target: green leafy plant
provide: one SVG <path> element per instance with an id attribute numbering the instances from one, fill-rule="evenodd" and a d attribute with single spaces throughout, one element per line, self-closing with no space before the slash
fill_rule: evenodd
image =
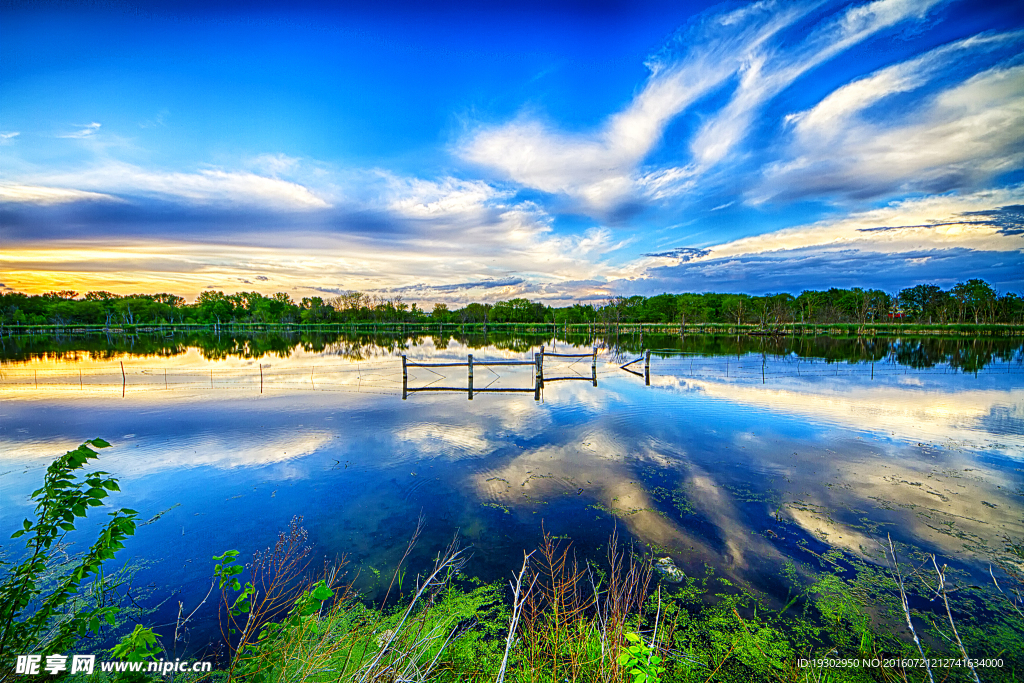
<path id="1" fill-rule="evenodd" d="M 239 593 L 229 607 L 230 614 L 235 617 L 248 613 L 251 608 L 251 601 L 255 593 L 255 588 L 251 582 L 247 582 L 243 588 L 237 576 L 244 572 L 244 567 L 234 563 L 239 553 L 237 550 L 230 550 L 218 556 L 212 558 L 219 563 L 215 565 L 214 572 L 219 582 L 219 587 L 224 591 L 234 591 Z M 231 634 L 235 633 L 235 629 L 230 629 Z"/>
<path id="2" fill-rule="evenodd" d="M 163 652 L 163 648 L 157 643 L 157 636 L 150 628 L 137 625 L 134 630 L 122 638 L 120 642 L 110 650 L 112 656 L 116 659 L 135 662 L 147 660 L 156 661 L 159 655 Z"/>
<path id="3" fill-rule="evenodd" d="M 27 559 L 6 571 L 0 586 L 0 652 L 31 652 L 46 648 L 58 652 L 67 649 L 88 631 L 98 632 L 103 622 L 113 625 L 119 608 L 115 605 L 85 606 L 75 600 L 85 579 L 91 575 L 102 582 L 101 564 L 124 547 L 123 541 L 135 533 L 137 512 L 126 508 L 110 513 L 111 519 L 100 532 L 97 540 L 83 556 L 58 569 L 54 587 L 46 596 L 41 595 L 52 581 L 54 551 L 61 546 L 67 534 L 74 531 L 76 519 L 86 517 L 89 508 L 103 506 L 109 491 L 119 491 L 117 480 L 101 470 L 78 479 L 77 472 L 98 455 L 94 448 L 106 448 L 111 444 L 101 439 L 92 439 L 54 461 L 47 469 L 43 487 L 33 492 L 32 499 L 36 501 L 35 520 L 24 519 L 23 528 L 12 534 L 12 538 L 26 537 Z"/>
<path id="4" fill-rule="evenodd" d="M 625 634 L 626 639 L 632 644 L 625 647 L 618 659 L 618 663 L 633 677 L 633 683 L 660 683 L 662 674 L 667 670 L 661 665 L 662 659 L 637 633 L 630 632 Z"/>

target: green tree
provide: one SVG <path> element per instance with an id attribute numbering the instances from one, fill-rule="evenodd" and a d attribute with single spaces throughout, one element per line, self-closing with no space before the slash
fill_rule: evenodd
<path id="1" fill-rule="evenodd" d="M 958 318 L 961 322 L 969 312 L 973 315 L 975 324 L 980 324 L 981 318 L 994 311 L 997 294 L 993 287 L 981 279 L 971 279 L 966 282 L 961 282 L 954 286 L 950 292 L 958 307 Z"/>
<path id="2" fill-rule="evenodd" d="M 203 323 L 218 322 L 227 322 L 233 319 L 235 311 L 235 302 L 221 291 L 208 290 L 201 293 L 195 303 L 197 318 Z"/>
<path id="3" fill-rule="evenodd" d="M 724 308 L 723 312 L 727 315 L 730 322 L 734 322 L 738 325 L 743 323 L 749 313 L 750 307 L 750 296 L 743 294 L 737 294 L 724 296 Z"/>
<path id="4" fill-rule="evenodd" d="M 300 307 L 300 315 L 303 323 L 320 323 L 329 321 L 335 309 L 325 303 L 321 297 L 305 297 L 301 300 Z"/>
<path id="5" fill-rule="evenodd" d="M 451 313 L 445 303 L 435 303 L 430 317 L 435 321 L 443 323 L 449 322 L 451 315 Z"/>

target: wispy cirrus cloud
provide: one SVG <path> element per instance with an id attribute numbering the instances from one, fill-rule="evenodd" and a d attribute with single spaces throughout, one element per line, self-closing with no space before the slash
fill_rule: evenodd
<path id="1" fill-rule="evenodd" d="M 760 2 L 732 12 L 711 13 L 678 35 L 667 47 L 647 63 L 652 73 L 641 90 L 624 109 L 609 117 L 598 131 L 580 133 L 557 131 L 527 113 L 510 123 L 481 127 L 464 141 L 459 151 L 465 159 L 493 170 L 521 185 L 572 198 L 587 210 L 605 214 L 630 201 L 658 201 L 694 190 L 701 175 L 725 160 L 747 136 L 763 106 L 808 72 L 872 36 L 909 21 L 922 21 L 939 1 L 877 0 L 825 16 L 808 34 L 803 25 L 820 15 L 821 4 Z M 730 100 L 719 110 L 705 113 L 706 120 L 690 142 L 690 157 L 681 164 L 659 168 L 644 168 L 644 160 L 658 147 L 668 123 L 706 97 L 728 87 L 734 88 Z"/>
<path id="2" fill-rule="evenodd" d="M 56 137 L 72 139 L 83 139 L 91 137 L 95 135 L 101 127 L 101 124 L 97 122 L 93 122 L 89 124 L 81 126 L 75 131 L 59 135 Z"/>
<path id="3" fill-rule="evenodd" d="M 920 104 L 879 118 L 873 107 L 899 95 L 916 91 L 940 76 L 948 77 L 951 63 L 994 51 L 1020 47 L 1024 34 L 1016 33 L 980 36 L 939 48 L 917 59 L 894 65 L 836 90 L 810 110 L 790 115 L 792 139 L 787 158 L 767 166 L 762 182 L 747 197 L 753 201 L 784 201 L 809 197 L 833 197 L 867 199 L 910 191 L 943 192 L 956 189 L 976 189 L 1000 174 L 1020 167 L 1024 159 L 1024 68 L 1018 55 L 955 83 L 923 95 Z"/>
<path id="4" fill-rule="evenodd" d="M 30 174 L 30 178 L 39 186 L 58 186 L 79 188 L 86 191 L 126 197 L 153 197 L 194 204 L 228 205 L 272 208 L 284 210 L 304 210 L 329 208 L 330 204 L 301 184 L 247 171 L 208 169 L 191 172 L 171 172 L 148 169 L 118 161 L 105 161 L 74 171 Z"/>
<path id="5" fill-rule="evenodd" d="M 809 71 L 879 32 L 909 20 L 922 20 L 940 0 L 877 0 L 870 3 L 851 7 L 825 20 L 801 42 L 794 46 L 781 45 L 763 41 L 749 46 L 737 71 L 739 83 L 730 101 L 702 127 L 691 144 L 694 159 L 699 166 L 705 168 L 720 162 L 745 138 L 758 112 L 772 99 Z"/>
<path id="6" fill-rule="evenodd" d="M 385 186 L 383 194 L 388 210 L 405 217 L 415 219 L 426 219 L 441 217 L 450 219 L 457 216 L 471 218 L 480 217 L 494 207 L 496 202 L 500 204 L 513 193 L 500 190 L 485 182 L 476 180 L 465 180 L 449 177 L 433 180 L 397 176 L 389 173 L 381 173 Z"/>
<path id="7" fill-rule="evenodd" d="M 108 194 L 84 191 L 75 189 L 0 183 L 0 202 L 47 205 L 86 201 L 123 201 Z"/>
<path id="8" fill-rule="evenodd" d="M 599 130 L 588 133 L 573 133 L 554 130 L 528 114 L 511 123 L 482 127 L 461 144 L 460 154 L 467 160 L 495 170 L 517 183 L 549 193 L 569 195 L 591 209 L 609 210 L 633 194 L 639 181 L 656 194 L 668 185 L 682 181 L 690 174 L 684 169 L 668 169 L 638 178 L 639 165 L 657 144 L 668 122 L 696 101 L 722 85 L 743 63 L 744 55 L 810 11 L 810 5 L 777 8 L 773 2 L 761 4 L 722 16 L 712 16 L 687 31 L 647 64 L 652 73 L 642 89 L 623 110 L 611 116 Z"/>

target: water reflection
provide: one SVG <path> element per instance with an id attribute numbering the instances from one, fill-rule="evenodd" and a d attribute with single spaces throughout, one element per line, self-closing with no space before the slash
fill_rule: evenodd
<path id="1" fill-rule="evenodd" d="M 162 586 L 183 587 L 183 598 L 208 586 L 211 556 L 231 547 L 248 553 L 266 546 L 294 514 L 302 514 L 318 551 L 330 557 L 347 551 L 357 565 L 383 570 L 395 563 L 421 509 L 431 524 L 420 551 L 424 562 L 456 528 L 477 547 L 471 571 L 491 580 L 505 575 L 537 539 L 541 527 L 576 539 L 582 552 L 596 550 L 616 523 L 636 539 L 673 555 L 684 568 L 710 563 L 736 580 L 764 587 L 782 562 L 835 546 L 863 555 L 884 534 L 981 568 L 1004 537 L 1024 538 L 1024 389 L 1019 343 L 920 340 L 931 359 L 945 353 L 946 365 L 901 364 L 898 359 L 910 342 L 890 342 L 880 360 L 837 364 L 834 357 L 805 355 L 780 341 L 775 353 L 738 353 L 730 340 L 714 340 L 728 354 L 654 353 L 650 385 L 618 369 L 630 347 L 609 345 L 599 353 L 599 387 L 580 381 L 546 384 L 540 402 L 530 396 L 421 394 L 402 402 L 400 352 L 422 359 L 521 358 L 509 345 L 477 347 L 449 339 L 428 339 L 396 349 L 365 344 L 358 360 L 350 360 L 335 347 L 293 348 L 281 356 L 204 358 L 205 350 L 124 359 L 131 380 L 122 399 L 120 363 L 90 350 L 73 361 L 59 354 L 5 364 L 0 429 L 0 521 L 5 530 L 30 513 L 28 498 L 51 458 L 86 439 L 101 435 L 116 446 L 102 454 L 101 466 L 123 480 L 119 503 L 161 517 L 131 540 L 130 552 L 161 561 L 144 577 Z M 980 345 L 991 360 L 978 375 L 953 372 L 948 359 Z M 531 368 L 498 368 L 499 384 L 531 380 Z M 571 360 L 553 360 L 549 373 L 571 372 Z M 378 589 L 368 577 L 363 587 L 370 596 Z M 37 387 L 28 376 L 32 371 L 44 377 Z"/>
<path id="2" fill-rule="evenodd" d="M 860 338 L 697 335 L 617 335 L 609 336 L 488 333 L 484 334 L 445 334 L 401 336 L 363 333 L 271 332 L 244 334 L 206 331 L 160 335 L 130 335 L 120 334 L 1 336 L 0 360 L 6 365 L 42 360 L 78 361 L 82 359 L 113 360 L 124 358 L 170 358 L 198 351 L 205 360 L 288 358 L 296 354 L 339 357 L 354 362 L 401 354 L 404 348 L 448 349 L 454 340 L 460 348 L 472 350 L 489 349 L 520 355 L 537 350 L 543 344 L 560 343 L 572 348 L 587 349 L 597 346 L 618 356 L 652 350 L 656 358 L 664 351 L 705 356 L 742 356 L 752 354 L 822 360 L 826 362 L 883 362 L 920 369 L 943 365 L 965 372 L 977 372 L 994 363 L 1016 363 L 1018 368 L 1024 361 L 1020 339 L 993 337 L 946 337 Z"/>

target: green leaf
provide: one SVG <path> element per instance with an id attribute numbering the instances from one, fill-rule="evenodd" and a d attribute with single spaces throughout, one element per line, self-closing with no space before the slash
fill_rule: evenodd
<path id="1" fill-rule="evenodd" d="M 625 634 L 626 638 L 630 641 L 636 643 L 641 641 L 640 637 L 635 633 L 630 632 Z"/>
<path id="2" fill-rule="evenodd" d="M 89 441 L 90 443 L 98 448 L 105 448 L 110 447 L 110 443 L 100 438 L 96 438 Z"/>
<path id="3" fill-rule="evenodd" d="M 313 598 L 321 602 L 333 596 L 333 592 L 324 585 L 318 585 L 315 589 L 311 594 Z"/>
<path id="4" fill-rule="evenodd" d="M 626 664 L 631 658 L 628 652 L 623 652 L 618 659 L 618 664 L 621 666 Z"/>

